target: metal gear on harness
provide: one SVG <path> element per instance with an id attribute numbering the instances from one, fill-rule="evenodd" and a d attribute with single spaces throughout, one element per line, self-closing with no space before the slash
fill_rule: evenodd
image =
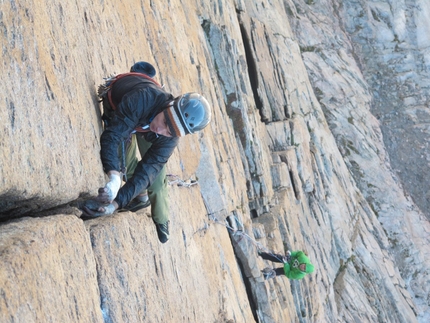
<path id="1" fill-rule="evenodd" d="M 99 102 L 102 102 L 105 97 L 106 99 L 107 95 L 107 94 L 110 89 L 112 84 L 116 77 L 115 75 L 111 75 L 105 78 L 104 77 L 105 83 L 99 85 L 97 92 L 97 96 L 99 97 Z"/>
<path id="2" fill-rule="evenodd" d="M 198 184 L 197 178 L 196 180 L 190 179 L 186 181 L 182 180 L 178 175 L 171 174 L 167 174 L 166 177 L 171 178 L 173 178 L 173 180 L 169 180 L 167 184 L 172 185 L 176 184 L 177 186 L 184 187 L 190 187 Z"/>

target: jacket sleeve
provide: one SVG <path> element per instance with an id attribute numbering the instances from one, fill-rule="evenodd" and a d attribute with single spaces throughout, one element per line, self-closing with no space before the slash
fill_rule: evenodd
<path id="1" fill-rule="evenodd" d="M 290 264 L 289 263 L 285 263 L 284 266 L 284 274 L 290 279 L 298 280 L 303 278 L 306 274 L 302 272 L 297 268 L 291 268 Z"/>
<path id="2" fill-rule="evenodd" d="M 152 145 L 142 158 L 142 159 L 138 164 L 132 176 L 119 191 L 115 200 L 120 208 L 125 206 L 136 196 L 145 189 L 151 186 L 157 176 L 170 157 L 178 143 L 178 138 L 171 138 L 160 136 L 152 141 Z M 155 137 L 154 133 L 149 133 L 147 137 Z"/>
<path id="3" fill-rule="evenodd" d="M 291 254 L 291 258 L 298 258 L 302 256 L 303 255 L 304 255 L 303 251 L 292 251 Z"/>
<path id="4" fill-rule="evenodd" d="M 310 261 L 306 254 L 302 251 L 299 251 L 297 252 L 295 257 L 298 259 L 299 263 L 304 264 L 302 263 L 306 264 L 310 264 Z"/>

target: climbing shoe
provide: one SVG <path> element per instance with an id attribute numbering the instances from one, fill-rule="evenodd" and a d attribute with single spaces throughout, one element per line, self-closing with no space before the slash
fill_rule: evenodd
<path id="1" fill-rule="evenodd" d="M 143 202 L 136 198 L 135 198 L 126 206 L 120 211 L 125 211 L 136 212 L 141 209 L 149 207 L 151 204 L 149 198 L 147 201 Z"/>
<path id="2" fill-rule="evenodd" d="M 272 278 L 276 277 L 276 271 L 274 269 L 270 268 L 265 268 L 261 271 L 265 280 L 274 279 Z"/>
<path id="3" fill-rule="evenodd" d="M 163 243 L 167 242 L 169 239 L 169 221 L 163 224 L 158 223 L 154 221 L 154 223 L 156 227 L 158 237 L 160 242 Z"/>

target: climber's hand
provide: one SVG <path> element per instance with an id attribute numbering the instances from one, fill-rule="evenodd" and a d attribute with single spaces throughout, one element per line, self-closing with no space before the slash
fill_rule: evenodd
<path id="1" fill-rule="evenodd" d="M 121 186 L 121 180 L 120 176 L 118 172 L 114 172 L 116 173 L 110 173 L 109 176 L 109 181 L 106 185 L 105 187 L 99 188 L 98 192 L 98 196 L 96 197 L 96 201 L 106 205 L 112 203 L 112 202 L 115 198 Z"/>
<path id="2" fill-rule="evenodd" d="M 112 214 L 116 211 L 117 207 L 116 203 L 115 202 L 107 205 L 103 205 L 99 202 L 95 200 L 87 200 L 83 205 L 81 208 L 83 212 L 81 218 L 87 219 L 100 217 L 103 216 Z"/>

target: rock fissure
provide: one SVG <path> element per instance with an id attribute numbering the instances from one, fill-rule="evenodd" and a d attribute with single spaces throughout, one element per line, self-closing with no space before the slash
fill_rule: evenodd
<path id="1" fill-rule="evenodd" d="M 260 111 L 261 121 L 264 122 L 269 122 L 269 117 L 263 114 L 263 103 L 259 94 L 259 75 L 258 71 L 256 67 L 256 63 L 253 55 L 252 46 L 253 48 L 251 37 L 248 33 L 247 29 L 244 25 L 239 16 L 239 21 L 241 33 L 242 40 L 244 47 L 248 71 L 248 75 L 251 87 L 256 108 Z"/>
<path id="2" fill-rule="evenodd" d="M 100 300 L 100 310 L 103 318 L 103 322 L 106 323 L 111 323 L 113 322 L 110 316 L 109 311 L 109 306 L 107 300 L 108 296 L 104 294 L 103 289 L 103 284 L 102 282 L 100 270 L 101 270 L 100 266 L 97 262 L 97 259 L 93 252 L 93 254 L 94 260 L 96 264 L 96 277 L 99 294 Z M 97 244 L 96 238 L 94 236 L 91 232 L 90 228 L 88 228 L 91 245 L 93 249 L 91 250 L 94 250 L 94 248 Z"/>
<path id="3" fill-rule="evenodd" d="M 253 294 L 253 288 L 250 280 L 255 278 L 248 276 L 250 275 L 249 270 L 245 270 L 245 266 L 248 262 L 243 258 L 247 256 L 244 255 L 242 249 L 237 247 L 238 243 L 242 241 L 243 237 L 239 238 L 232 236 L 235 234 L 227 227 L 227 231 L 229 235 L 230 239 L 235 255 L 235 259 L 240 271 L 242 279 L 246 292 L 251 310 L 253 314 L 255 322 L 259 322 L 257 311 L 258 308 L 255 303 L 255 298 Z M 237 226 L 232 226 L 232 228 L 237 228 Z"/>

